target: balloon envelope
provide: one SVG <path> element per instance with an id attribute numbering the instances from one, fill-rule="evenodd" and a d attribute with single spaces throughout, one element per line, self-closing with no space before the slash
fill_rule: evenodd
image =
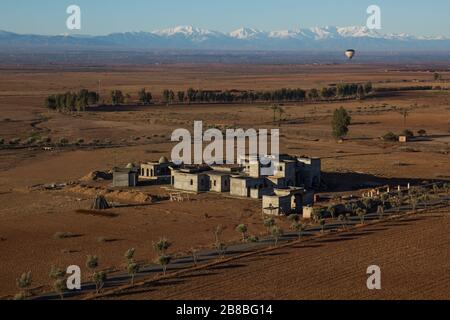
<path id="1" fill-rule="evenodd" d="M 355 54 L 355 50 L 354 50 L 350 49 L 352 50 L 347 50 L 345 54 L 347 57 L 347 58 L 351 59 L 353 58 Z"/>

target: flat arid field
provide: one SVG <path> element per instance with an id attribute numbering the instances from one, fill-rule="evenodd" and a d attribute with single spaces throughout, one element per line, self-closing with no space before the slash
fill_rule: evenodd
<path id="1" fill-rule="evenodd" d="M 423 300 L 447 299 L 450 282 L 448 275 L 450 268 L 448 263 L 449 255 L 450 237 L 447 231 L 450 227 L 449 211 L 414 217 L 379 224 L 356 231 L 314 240 L 304 244 L 296 244 L 271 252 L 237 260 L 204 270 L 185 274 L 175 279 L 163 280 L 156 285 L 129 290 L 111 298 L 168 300 L 190 300 L 194 299 L 215 300 L 219 299 L 230 300 L 340 300 L 344 299 L 359 300 L 373 299 L 394 300 L 412 299 Z M 366 269 L 372 265 L 380 266 L 382 273 L 382 290 L 368 291 Z"/>
<path id="2" fill-rule="evenodd" d="M 44 108 L 44 100 L 47 95 L 85 88 L 98 91 L 106 99 L 112 89 L 120 89 L 136 101 L 139 89 L 147 88 L 157 100 L 164 89 L 186 90 L 190 87 L 208 90 L 270 90 L 282 88 L 318 88 L 342 82 L 372 82 L 375 88 L 429 85 L 445 88 L 449 86 L 450 71 L 440 70 L 443 79 L 438 83 L 433 80 L 434 66 L 368 65 L 298 65 L 284 66 L 250 65 L 187 65 L 33 68 L 24 69 L 2 68 L 0 75 L 0 138 L 5 142 L 0 151 L 0 296 L 9 297 L 17 293 L 16 280 L 23 272 L 32 271 L 36 292 L 51 291 L 49 273 L 52 266 L 85 265 L 86 255 L 98 255 L 101 269 L 124 272 L 124 251 L 135 247 L 137 261 L 147 265 L 156 259 L 151 243 L 165 236 L 173 243 L 170 254 L 183 254 L 194 248 L 210 248 L 214 240 L 213 229 L 219 225 L 225 228 L 223 237 L 228 243 L 241 240 L 234 227 L 244 222 L 252 235 L 264 234 L 260 201 L 237 199 L 214 194 L 191 195 L 182 205 L 166 200 L 170 191 L 163 187 L 147 186 L 115 191 L 107 200 L 118 204 L 105 216 L 85 215 L 82 210 L 89 209 L 96 195 L 102 190 L 109 189 L 111 182 L 92 179 L 96 171 L 107 172 L 114 167 L 157 160 L 162 156 L 171 156 L 170 134 L 177 128 L 192 129 L 195 120 L 202 120 L 205 126 L 255 128 L 279 128 L 269 104 L 213 104 L 135 106 L 70 113 L 58 113 Z M 448 298 L 448 211 L 437 214 L 369 228 L 344 240 L 329 241 L 312 247 L 283 249 L 275 255 L 247 260 L 229 268 L 205 271 L 205 277 L 194 275 L 196 280 L 184 279 L 178 284 L 167 284 L 159 289 L 120 298 L 226 298 L 335 298 L 337 293 L 343 298 Z M 333 191 L 359 194 L 358 190 L 374 183 L 393 185 L 450 179 L 450 90 L 407 90 L 360 100 L 308 103 L 285 103 L 281 132 L 281 152 L 321 158 L 325 181 Z M 331 136 L 331 120 L 334 110 L 342 106 L 349 110 L 353 119 L 348 138 L 338 144 Z M 372 263 L 387 266 L 385 288 L 378 296 L 371 297 L 365 290 L 365 268 Z M 426 137 L 406 144 L 384 141 L 379 138 L 390 131 L 398 134 L 406 129 L 426 132 Z M 56 142 L 67 138 L 68 144 L 45 150 L 22 143 L 12 146 L 7 143 L 17 138 L 22 142 L 36 136 L 47 137 Z M 146 203 L 145 196 L 160 197 L 160 202 Z M 287 229 L 290 222 L 280 217 L 278 223 Z M 407 107 L 409 112 L 406 118 L 398 111 Z M 71 236 L 55 237 L 56 233 Z"/>

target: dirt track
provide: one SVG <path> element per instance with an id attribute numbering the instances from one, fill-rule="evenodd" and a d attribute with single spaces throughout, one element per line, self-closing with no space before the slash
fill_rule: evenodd
<path id="1" fill-rule="evenodd" d="M 328 300 L 341 299 L 450 299 L 450 267 L 449 260 L 450 236 L 448 232 L 450 225 L 450 217 L 449 212 L 410 218 L 400 221 L 388 222 L 352 233 L 310 243 L 304 246 L 285 249 L 263 256 L 247 258 L 221 267 L 187 275 L 182 278 L 163 282 L 157 287 L 141 288 L 136 291 L 116 298 L 125 299 L 262 299 L 324 299 Z M 382 271 L 382 291 L 369 291 L 366 286 L 367 277 L 366 272 L 367 267 L 374 264 L 380 266 Z"/>

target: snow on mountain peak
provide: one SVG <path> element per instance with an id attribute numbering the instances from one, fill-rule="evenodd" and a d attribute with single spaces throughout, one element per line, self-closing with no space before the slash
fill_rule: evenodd
<path id="1" fill-rule="evenodd" d="M 192 36 L 199 36 L 212 35 L 217 33 L 206 29 L 197 28 L 192 26 L 177 26 L 177 27 L 154 31 L 153 33 L 162 36 L 173 36 L 177 35 Z"/>
<path id="2" fill-rule="evenodd" d="M 445 39 L 445 37 L 416 37 L 406 34 L 382 34 L 376 30 L 372 30 L 364 26 L 358 26 L 338 27 L 332 26 L 316 27 L 294 30 L 267 31 L 251 28 L 243 27 L 229 33 L 225 33 L 198 28 L 191 26 L 177 26 L 177 27 L 153 31 L 152 34 L 164 37 L 171 37 L 180 36 L 197 41 L 205 41 L 211 38 L 222 38 L 226 37 L 239 40 L 246 40 L 277 39 L 282 39 L 286 40 L 293 39 L 323 40 L 345 38 L 368 38 L 405 40 L 408 39 Z"/>
<path id="3" fill-rule="evenodd" d="M 0 46 L 8 46 L 16 44 L 48 45 L 49 42 L 55 45 L 69 45 L 73 43 L 89 46 L 115 46 L 135 48 L 174 48 L 231 49 L 284 50 L 300 49 L 341 50 L 352 47 L 362 50 L 383 49 L 389 48 L 403 50 L 403 49 L 432 48 L 450 50 L 450 38 L 429 36 L 421 37 L 404 34 L 388 34 L 362 26 L 337 27 L 333 26 L 315 27 L 292 30 L 267 31 L 251 28 L 241 28 L 229 33 L 214 31 L 188 26 L 179 26 L 150 32 L 137 32 L 115 33 L 103 36 L 90 36 L 72 35 L 64 37 L 56 36 L 22 35 L 8 32 L 0 31 Z"/>
<path id="4" fill-rule="evenodd" d="M 243 27 L 243 28 L 238 29 L 230 33 L 229 34 L 230 37 L 242 40 L 254 39 L 263 35 L 266 35 L 266 33 L 260 30 L 251 28 L 247 28 Z"/>
<path id="5" fill-rule="evenodd" d="M 365 27 L 359 26 L 352 26 L 350 27 L 338 27 L 337 30 L 340 36 L 345 37 L 353 37 L 357 38 L 366 37 L 377 38 L 381 36 L 374 30 L 372 30 L 364 26 Z"/>

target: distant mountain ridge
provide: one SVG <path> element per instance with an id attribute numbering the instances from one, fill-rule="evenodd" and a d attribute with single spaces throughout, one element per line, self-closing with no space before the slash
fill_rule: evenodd
<path id="1" fill-rule="evenodd" d="M 360 26 L 340 27 L 327 26 L 293 30 L 267 31 L 244 27 L 228 33 L 198 28 L 191 26 L 180 26 L 171 28 L 149 32 L 133 32 L 117 33 L 101 36 L 65 35 L 46 36 L 42 35 L 25 35 L 0 30 L 0 47 L 66 47 L 89 48 L 99 47 L 133 49 L 194 49 L 223 50 L 344 50 L 350 48 L 354 48 L 358 50 L 450 50 L 450 39 L 445 37 L 419 37 L 406 34 L 386 34 Z"/>

